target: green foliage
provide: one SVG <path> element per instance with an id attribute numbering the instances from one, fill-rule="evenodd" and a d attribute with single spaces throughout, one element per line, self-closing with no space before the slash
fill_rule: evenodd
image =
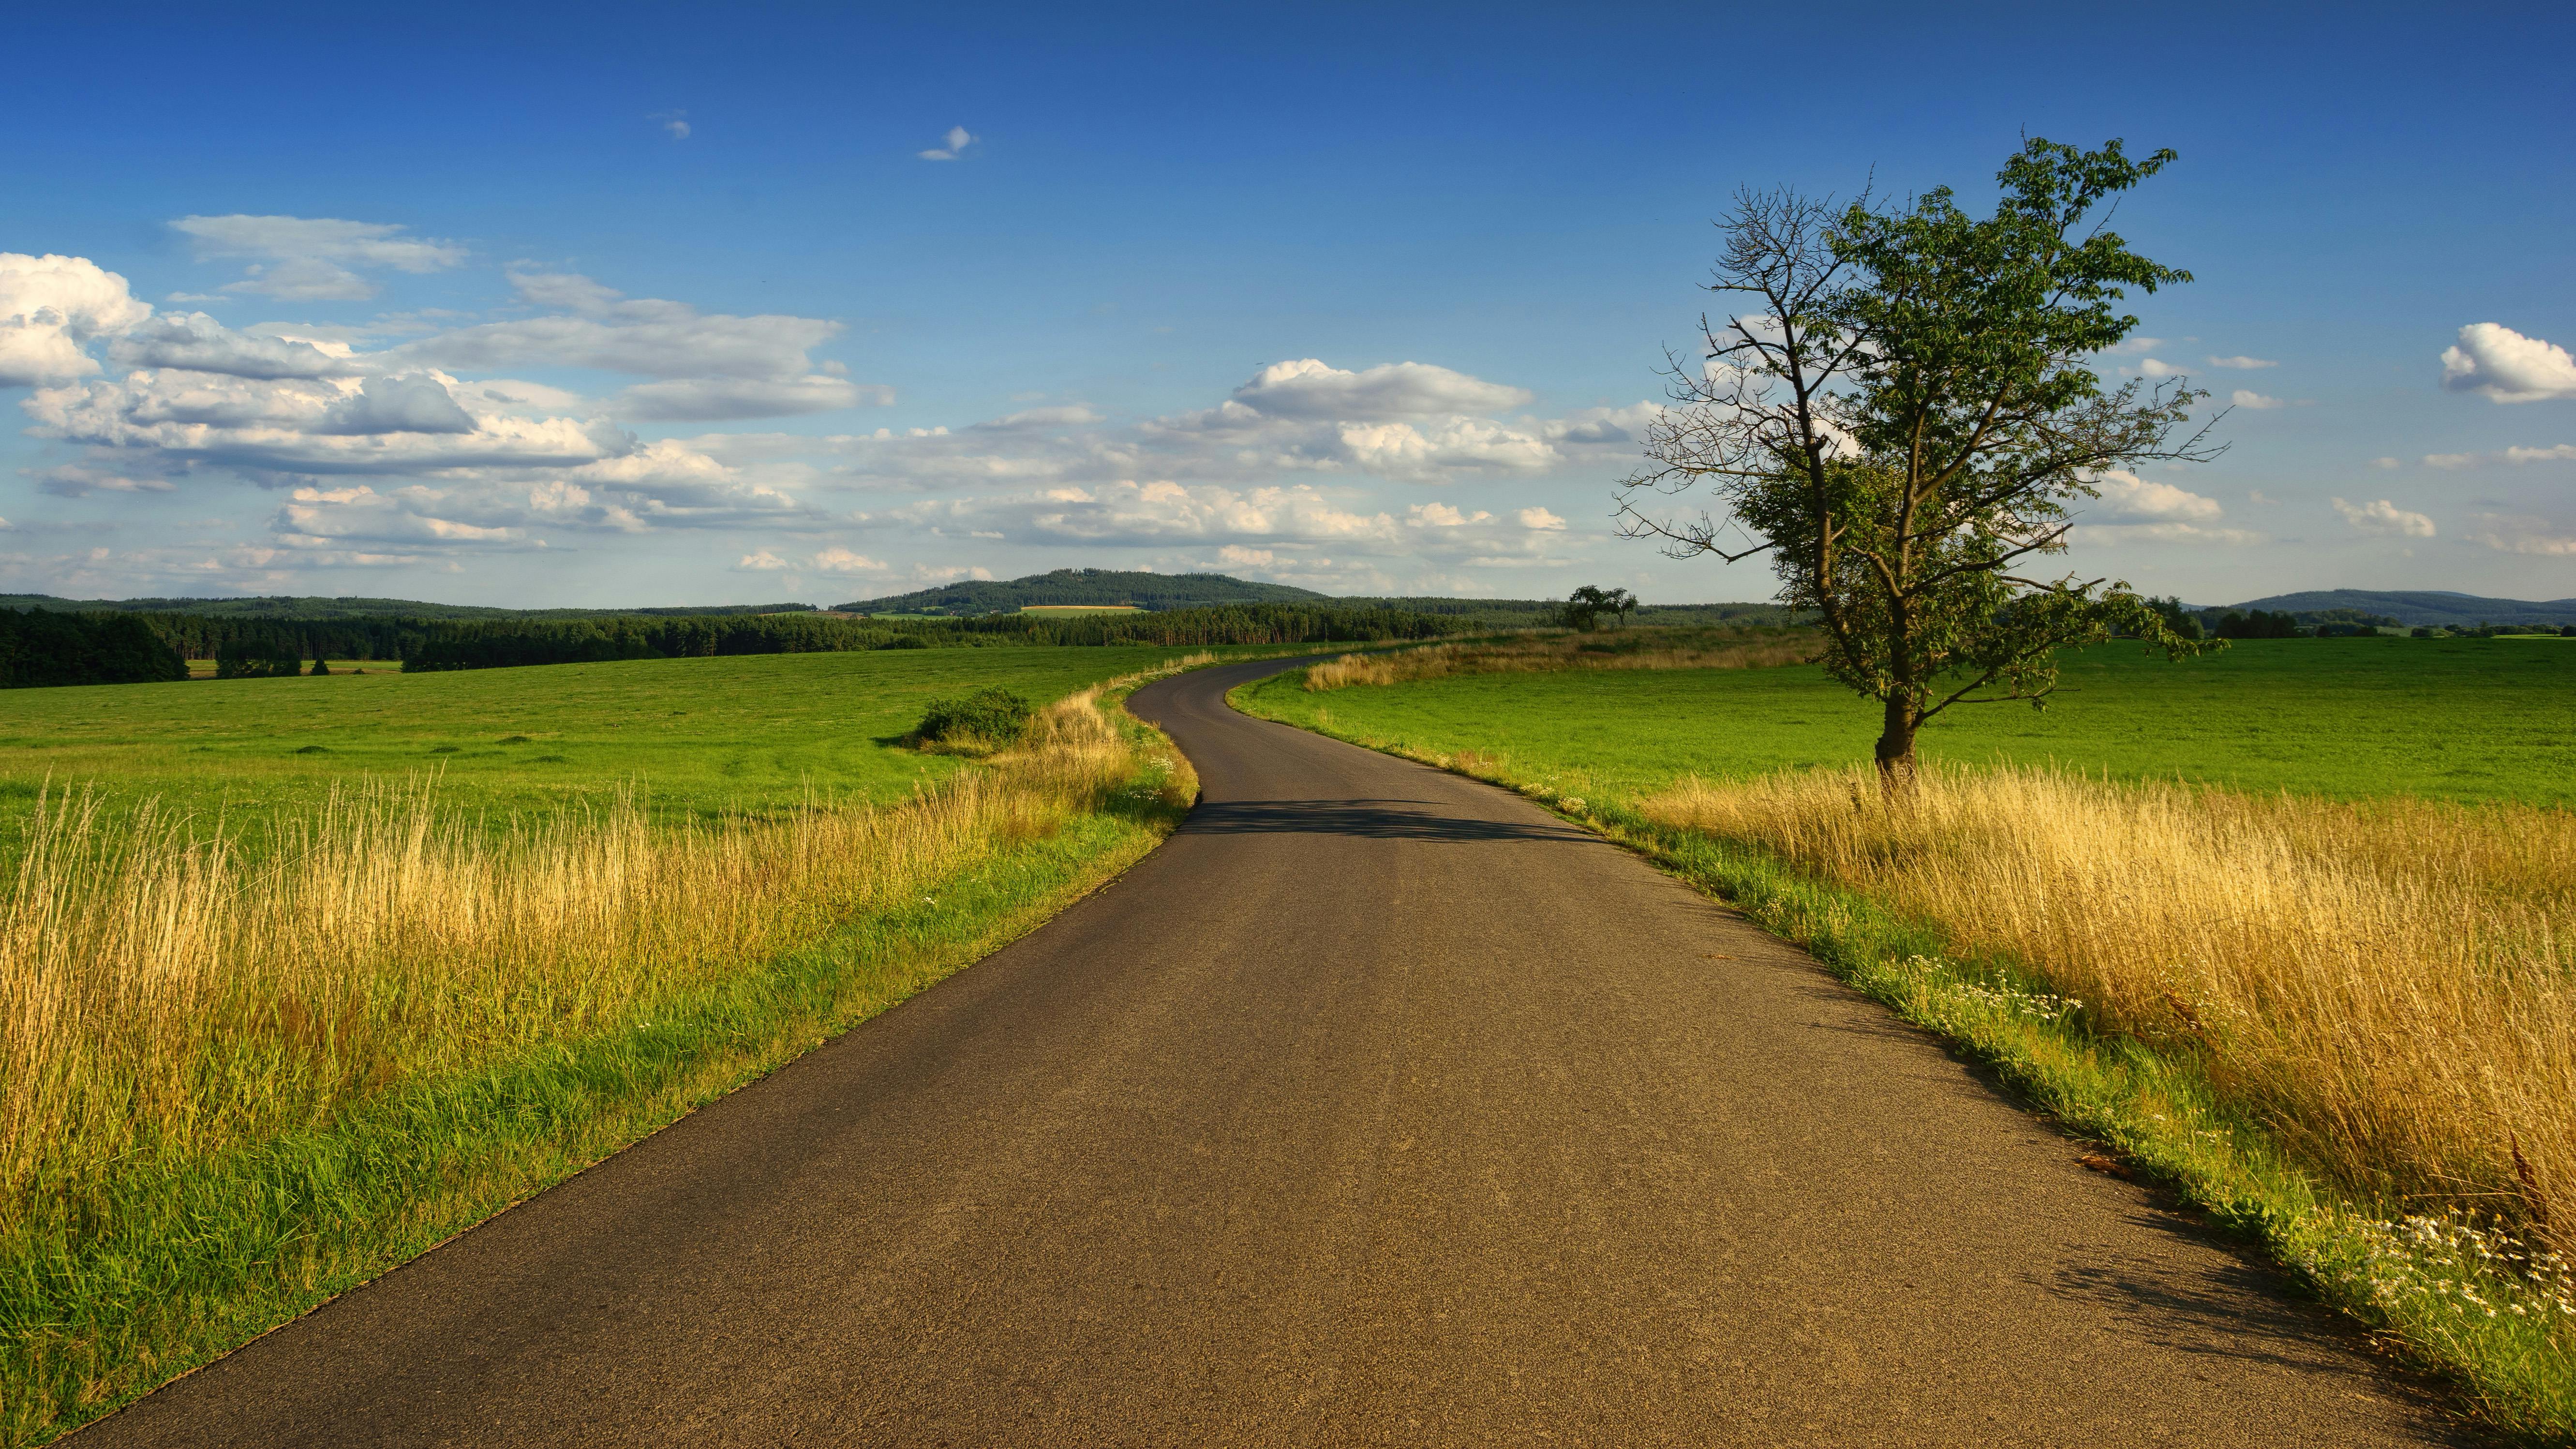
<path id="1" fill-rule="evenodd" d="M 2189 610 L 2177 596 L 2149 597 L 2145 602 L 2163 621 L 2167 629 L 2180 638 L 2194 641 L 2204 639 L 2206 633 L 2198 615 Z"/>
<path id="2" fill-rule="evenodd" d="M 1593 632 L 1604 614 L 1608 614 L 1621 624 L 1639 607 L 1637 599 L 1624 588 L 1603 589 L 1592 584 L 1576 587 L 1561 608 L 1560 621 L 1567 627 L 1586 633 Z"/>
<path id="3" fill-rule="evenodd" d="M 1911 769 L 1916 731 L 1954 704 L 2012 699 L 2041 703 L 2055 687 L 2054 651 L 2128 634 L 2180 658 L 2200 649 L 2123 584 L 2028 576 L 2026 565 L 2063 550 L 2072 510 L 2104 472 L 2151 459 L 2206 459 L 2199 433 L 2173 441 L 2201 394 L 2175 383 L 2104 388 L 2088 363 L 2138 325 L 2116 303 L 2190 277 L 2138 255 L 2098 221 L 2104 204 L 2164 167 L 2171 151 L 2132 161 L 2116 140 L 2091 153 L 2033 138 L 1999 173 L 2003 196 L 1991 218 L 1971 218 L 1942 187 L 1902 209 L 1877 209 L 1866 197 L 1839 211 L 1785 192 L 1741 197 L 1712 290 L 1747 295 L 1752 311 L 1707 334 L 1708 366 L 1674 366 L 1671 408 L 1648 430 L 1648 466 L 1624 484 L 1623 533 L 1662 540 L 1675 556 L 1772 554 L 1786 604 L 1822 615 L 1834 677 L 1885 706 L 1877 759 L 1892 775 Z M 1655 517 L 1639 503 L 1704 484 L 1725 510 L 1726 522 Z"/>
<path id="4" fill-rule="evenodd" d="M 217 679 L 241 679 L 297 676 L 303 672 L 301 653 L 289 638 L 270 633 L 264 637 L 238 637 L 227 641 L 215 654 Z"/>
<path id="5" fill-rule="evenodd" d="M 76 615 L 0 608 L 0 688 L 171 681 L 187 678 L 186 662 L 138 618 L 108 614 Z"/>
<path id="6" fill-rule="evenodd" d="M 1184 646 L 1357 642 L 1430 638 L 1465 627 L 1459 620 L 1392 611 L 1295 604 L 1252 604 L 1135 614 L 1102 614 L 1063 618 L 1013 613 L 964 618 L 858 619 L 817 614 L 718 618 L 653 618 L 634 616 L 582 621 L 478 621 L 429 624 L 403 656 L 407 673 L 632 659 L 1033 644 L 1069 646 L 1141 645 Z"/>
<path id="7" fill-rule="evenodd" d="M 2063 660 L 2063 687 L 2050 711 L 1952 711 L 1924 730 L 1924 755 L 1962 763 L 2063 764 L 2122 779 L 2194 779 L 2254 792 L 2288 790 L 2354 800 L 2399 793 L 2454 800 L 2504 799 L 2576 808 L 2576 739 L 2565 726 L 2576 713 L 2576 648 L 2552 641 L 2381 639 L 2252 641 L 2175 666 L 2116 643 L 2072 652 Z M 1517 777 L 1559 777 L 1583 795 L 1652 793 L 1684 775 L 1743 778 L 1788 768 L 1843 767 L 1870 756 L 1874 724 L 1847 708 L 1848 695 L 1818 667 L 1786 666 L 1745 670 L 1613 671 L 1467 676 L 1308 695 L 1293 678 L 1256 687 L 1244 696 L 1253 712 L 1311 726 L 1328 710 L 1331 731 L 1449 755 L 1467 749 L 1507 757 Z M 1599 729 L 1604 718 L 1619 721 L 1614 737 Z"/>
<path id="8" fill-rule="evenodd" d="M 2221 639 L 2282 639 L 2299 637 L 2303 632 L 2295 618 L 2287 612 L 2271 612 L 2258 609 L 2248 614 L 2241 614 L 2232 610 L 2216 621 L 2213 632 Z"/>
<path id="9" fill-rule="evenodd" d="M 933 701 L 913 734 L 923 743 L 942 744 L 974 743 L 994 747 L 1012 744 L 1022 736 L 1036 708 L 1028 698 L 1000 686 L 989 686 L 968 695 Z"/>

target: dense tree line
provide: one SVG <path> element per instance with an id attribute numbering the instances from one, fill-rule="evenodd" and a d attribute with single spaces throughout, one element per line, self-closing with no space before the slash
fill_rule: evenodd
<path id="1" fill-rule="evenodd" d="M 930 620 L 853 619 L 814 615 L 714 618 L 630 618 L 576 621 L 470 621 L 431 623 L 417 646 L 404 655 L 405 669 L 425 671 L 656 658 L 1017 644 L 1084 646 L 1127 644 L 1170 646 L 1377 641 L 1436 637 L 1459 628 L 1458 621 L 1396 611 L 1262 604 L 1137 614 L 1064 617 L 1013 614 Z"/>
<path id="2" fill-rule="evenodd" d="M 0 688 L 169 681 L 187 678 L 186 660 L 138 616 L 117 614 L 68 614 L 36 610 L 0 609 Z"/>

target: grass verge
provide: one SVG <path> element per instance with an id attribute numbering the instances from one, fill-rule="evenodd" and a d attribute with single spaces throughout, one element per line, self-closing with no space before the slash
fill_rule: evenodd
<path id="1" fill-rule="evenodd" d="M 495 848 L 478 829 L 445 830 L 425 801 L 316 822 L 306 846 L 241 866 L 152 824 L 30 855 L 0 934 L 6 1002 L 7 1219 L 0 1221 L 0 1445 L 40 1444 L 280 1325 L 725 1094 L 1021 935 L 1145 855 L 1188 809 L 1196 781 L 1169 742 L 1113 707 L 1141 676 L 1086 690 L 1045 712 L 1025 745 L 894 808 L 825 810 L 721 832 L 653 831 L 614 817 Z"/>
<path id="2" fill-rule="evenodd" d="M 2213 1055 L 2195 1044 L 2103 1030 L 2089 1008 L 2008 951 L 1961 944 L 1958 933 L 1792 863 L 1773 847 L 1658 817 L 1630 799 L 1574 797 L 1514 775 L 1492 755 L 1421 750 L 1306 711 L 1266 710 L 1248 687 L 1234 697 L 1262 714 L 1519 791 L 1632 848 L 1776 934 L 1801 944 L 1839 977 L 1992 1071 L 2039 1112 L 2112 1153 L 2101 1165 L 2160 1184 L 2261 1246 L 2320 1298 L 2364 1324 L 2385 1348 L 2454 1382 L 2478 1419 L 2524 1443 L 2576 1444 L 2576 1273 L 2528 1229 L 2465 1206 L 2409 1211 L 2404 1200 L 2358 1194 L 2295 1151 L 2273 1108 L 2212 1071 Z"/>

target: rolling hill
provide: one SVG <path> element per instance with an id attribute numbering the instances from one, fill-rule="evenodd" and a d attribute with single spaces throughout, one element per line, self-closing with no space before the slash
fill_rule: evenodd
<path id="1" fill-rule="evenodd" d="M 966 581 L 905 594 L 838 605 L 839 610 L 858 613 L 968 615 L 1015 611 L 1028 606 L 1135 605 L 1151 610 L 1247 603 L 1327 602 L 1327 595 L 1291 586 L 1252 582 L 1214 574 L 1171 574 L 1093 569 L 1063 569 L 1007 581 Z"/>
<path id="2" fill-rule="evenodd" d="M 2561 625 L 2576 623 L 2576 598 L 2537 602 L 2485 597 L 2447 591 L 2380 591 L 2340 589 L 2292 593 L 2257 599 L 2227 607 L 2245 611 L 2260 609 L 2297 615 L 2346 610 L 2389 617 L 2406 626 L 2471 627 L 2484 623 L 2503 625 Z"/>

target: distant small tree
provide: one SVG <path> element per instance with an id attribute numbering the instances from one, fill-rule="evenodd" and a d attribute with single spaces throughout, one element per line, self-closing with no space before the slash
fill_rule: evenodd
<path id="1" fill-rule="evenodd" d="M 2188 640 L 2202 640 L 2206 632 L 2198 616 L 2194 614 L 2175 596 L 2149 597 L 2146 602 L 2165 622 L 2167 628 L 2179 637 Z"/>
<path id="2" fill-rule="evenodd" d="M 332 673 L 324 658 L 317 656 L 313 661 L 309 674 L 313 676 L 326 676 Z"/>
<path id="3" fill-rule="evenodd" d="M 2123 583 L 2033 576 L 2027 566 L 2064 549 L 2073 511 L 2107 472 L 2152 460 L 2203 461 L 2219 452 L 2188 426 L 2190 408 L 2207 396 L 2176 379 L 2106 388 L 2090 364 L 2138 326 L 2115 306 L 2131 289 L 2151 293 L 2190 275 L 2143 258 L 2102 225 L 2107 203 L 2170 163 L 2171 151 L 2133 161 L 2116 140 L 2090 153 L 2032 138 L 2000 171 L 2002 198 L 1991 218 L 1971 218 L 1942 187 L 1901 210 L 1875 207 L 1867 194 L 1842 209 L 1786 191 L 1739 194 L 1711 290 L 1744 298 L 1744 310 L 1716 326 L 1703 319 L 1704 358 L 1671 360 L 1669 406 L 1646 432 L 1646 465 L 1622 484 L 1622 535 L 1658 540 L 1673 557 L 1711 555 L 1730 562 L 1770 552 L 1785 604 L 1821 615 L 1828 671 L 1884 708 L 1876 761 L 1891 791 L 1913 779 L 1918 729 L 1953 704 L 2019 699 L 2040 707 L 2055 687 L 2054 650 L 2128 634 L 2178 657 L 2201 650 Z M 1720 507 L 1690 520 L 1663 513 L 1660 498 L 1704 487 Z"/>
<path id="4" fill-rule="evenodd" d="M 1609 614 L 1623 625 L 1627 616 L 1639 607 L 1637 599 L 1624 588 L 1603 589 L 1597 586 L 1583 585 L 1574 590 L 1560 610 L 1560 618 L 1564 625 L 1582 632 L 1594 632 L 1603 614 Z"/>

